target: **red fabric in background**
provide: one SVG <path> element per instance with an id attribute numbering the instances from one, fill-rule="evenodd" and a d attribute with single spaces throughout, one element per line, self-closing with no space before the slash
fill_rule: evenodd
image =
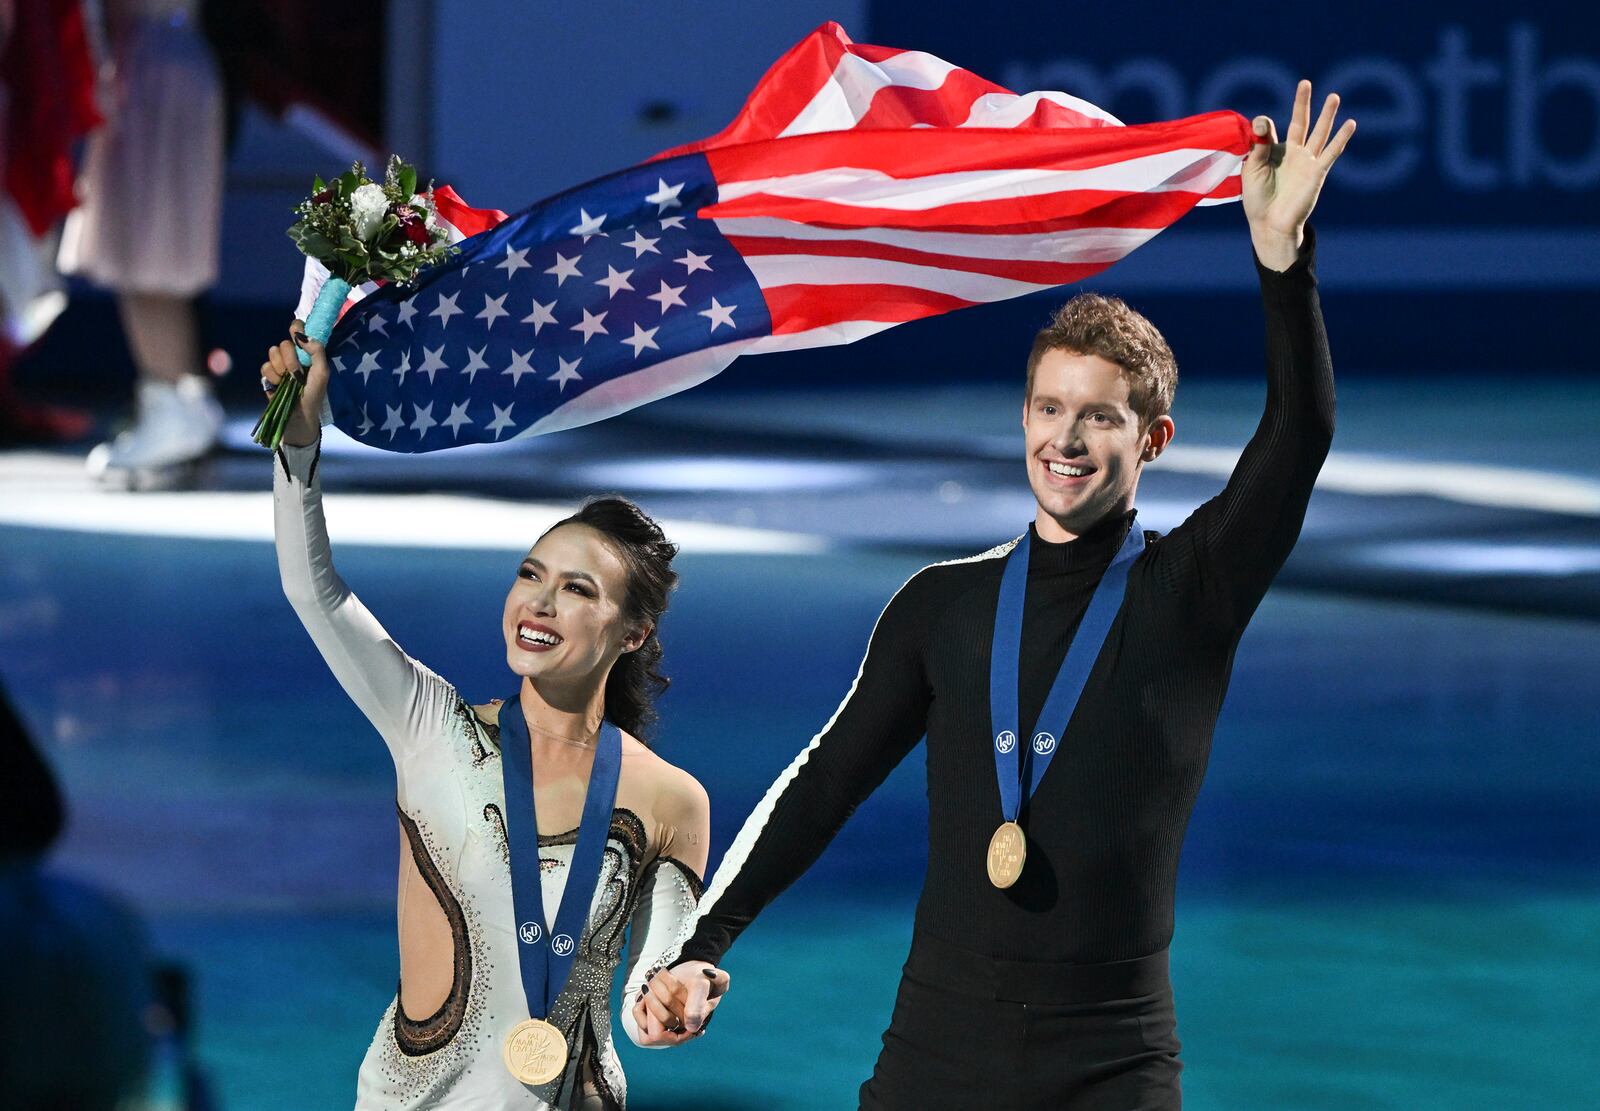
<path id="1" fill-rule="evenodd" d="M 34 236 L 43 235 L 77 205 L 71 149 L 78 139 L 104 121 L 95 101 L 94 71 L 80 0 L 28 0 L 15 6 L 14 22 L 0 57 L 0 80 L 9 89 L 4 154 L 4 188 L 13 198 Z"/>
<path id="2" fill-rule="evenodd" d="M 375 149 L 384 150 L 383 102 L 387 0 L 208 0 L 202 7 L 203 24 L 234 98 L 250 100 L 279 117 L 294 104 L 310 105 Z"/>

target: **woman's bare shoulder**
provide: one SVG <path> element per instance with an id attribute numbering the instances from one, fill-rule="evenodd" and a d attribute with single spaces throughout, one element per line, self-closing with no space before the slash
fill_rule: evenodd
<path id="1" fill-rule="evenodd" d="M 687 771 L 671 763 L 628 733 L 623 732 L 624 759 L 635 777 L 635 783 L 649 792 L 655 801 L 657 814 L 677 819 L 674 824 L 686 824 L 689 819 L 709 814 L 709 801 L 706 791 L 696 778 Z"/>

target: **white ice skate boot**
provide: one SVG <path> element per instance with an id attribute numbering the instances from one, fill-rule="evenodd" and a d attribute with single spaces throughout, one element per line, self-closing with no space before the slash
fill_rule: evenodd
<path id="1" fill-rule="evenodd" d="M 107 443 L 100 444 L 91 451 L 86 462 L 90 475 L 110 483 L 135 488 L 164 485 L 190 464 L 205 456 L 216 443 L 223 423 L 223 412 L 205 379 L 188 374 L 175 384 L 157 381 L 139 383 L 136 423 Z"/>

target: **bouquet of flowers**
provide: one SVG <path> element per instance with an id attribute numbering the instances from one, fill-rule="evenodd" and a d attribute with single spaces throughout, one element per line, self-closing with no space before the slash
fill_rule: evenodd
<path id="1" fill-rule="evenodd" d="M 305 323 L 307 336 L 326 343 L 351 288 L 369 282 L 409 282 L 425 267 L 440 262 L 456 248 L 447 245 L 448 232 L 438 221 L 431 182 L 425 193 L 417 192 L 417 170 L 391 155 L 383 184 L 370 180 L 360 162 L 330 183 L 315 178 L 312 195 L 295 207 L 298 218 L 287 232 L 304 254 L 328 267 L 329 274 Z M 254 441 L 275 451 L 301 394 L 301 382 L 290 375 L 275 392 L 253 432 Z M 309 366 L 310 356 L 301 350 L 298 355 L 302 366 Z"/>

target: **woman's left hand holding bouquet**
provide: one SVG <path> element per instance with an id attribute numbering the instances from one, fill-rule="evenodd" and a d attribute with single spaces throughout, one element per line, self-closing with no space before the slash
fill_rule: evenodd
<path id="1" fill-rule="evenodd" d="M 290 326 L 290 338 L 268 349 L 267 361 L 261 367 L 261 378 L 269 401 L 284 380 L 293 376 L 302 383 L 299 396 L 283 430 L 282 442 L 290 446 L 310 446 L 318 441 L 320 434 L 320 417 L 329 382 L 329 366 L 322 343 L 306 335 L 304 323 L 295 319 Z M 300 365 L 296 346 L 310 357 L 310 365 L 302 369 Z"/>

